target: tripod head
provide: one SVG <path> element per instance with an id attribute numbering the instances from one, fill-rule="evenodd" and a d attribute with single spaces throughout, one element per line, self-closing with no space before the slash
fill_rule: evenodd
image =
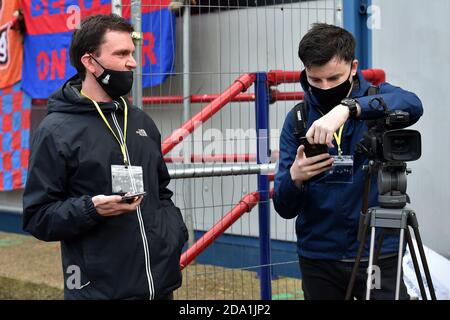
<path id="1" fill-rule="evenodd" d="M 379 206 L 385 208 L 391 208 L 400 209 L 405 207 L 406 203 L 410 203 L 409 197 L 406 193 L 407 185 L 407 174 L 412 173 L 405 162 L 396 162 L 392 161 L 388 162 L 379 162 L 371 160 L 368 166 L 363 167 L 363 169 L 368 171 L 370 176 L 377 171 L 378 200 Z"/>
<path id="2" fill-rule="evenodd" d="M 378 172 L 378 193 L 379 191 L 378 201 L 380 206 L 386 208 L 405 208 L 406 203 L 410 203 L 409 197 L 406 193 L 407 183 L 407 174 L 411 173 L 411 169 L 408 169 L 405 162 L 394 162 L 390 163 L 386 163 L 382 164 Z"/>

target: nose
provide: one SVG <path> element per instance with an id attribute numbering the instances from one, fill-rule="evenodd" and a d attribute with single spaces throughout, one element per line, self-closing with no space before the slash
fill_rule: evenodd
<path id="1" fill-rule="evenodd" d="M 320 89 L 327 90 L 333 87 L 333 84 L 326 80 L 322 80 L 319 86 Z"/>
<path id="2" fill-rule="evenodd" d="M 133 55 L 130 55 L 130 56 L 126 64 L 126 67 L 130 69 L 135 69 L 137 66 L 136 60 L 134 59 Z"/>

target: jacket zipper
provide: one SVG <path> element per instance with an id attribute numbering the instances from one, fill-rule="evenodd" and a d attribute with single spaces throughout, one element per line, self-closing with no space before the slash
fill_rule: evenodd
<path id="1" fill-rule="evenodd" d="M 139 224 L 142 240 L 144 249 L 146 272 L 149 289 L 149 299 L 152 300 L 154 299 L 154 286 L 153 279 L 151 271 L 150 258 L 149 248 L 147 238 L 145 232 L 142 213 L 139 205 L 137 208 L 137 216 Z M 113 122 L 119 134 L 119 137 L 122 143 L 124 142 L 124 138 L 123 133 L 119 125 L 114 111 L 111 113 Z M 128 162 L 129 167 L 131 168 L 131 159 L 129 155 L 127 147 L 125 143 L 125 149 L 127 154 Z M 131 175 L 131 181 L 135 193 L 137 191 L 133 175 Z M 118 102 L 114 101 L 116 107 L 116 111 L 119 107 Z"/>

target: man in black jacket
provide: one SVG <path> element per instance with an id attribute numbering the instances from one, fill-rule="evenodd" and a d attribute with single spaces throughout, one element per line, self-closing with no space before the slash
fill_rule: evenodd
<path id="1" fill-rule="evenodd" d="M 172 192 L 167 188 L 170 179 L 161 151 L 161 136 L 153 121 L 142 111 L 129 105 L 123 96 L 132 88 L 133 73 L 136 63 L 132 55 L 135 49 L 131 37 L 132 27 L 126 20 L 114 15 L 99 15 L 89 17 L 83 21 L 80 28 L 74 32 L 70 50 L 71 63 L 79 72 L 48 99 L 48 114 L 33 136 L 27 182 L 23 199 L 23 228 L 39 239 L 46 241 L 61 241 L 65 299 L 171 299 L 174 290 L 181 286 L 181 275 L 179 263 L 182 247 L 187 240 L 187 231 L 179 209 L 171 201 Z M 128 202 L 123 201 L 121 194 L 146 192 L 146 196 L 134 197 Z"/>

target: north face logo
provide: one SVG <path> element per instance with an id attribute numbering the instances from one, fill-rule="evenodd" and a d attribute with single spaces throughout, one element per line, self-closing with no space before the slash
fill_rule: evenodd
<path id="1" fill-rule="evenodd" d="M 148 136 L 145 130 L 143 129 L 138 129 L 136 132 L 137 134 L 143 137 L 147 137 Z"/>

